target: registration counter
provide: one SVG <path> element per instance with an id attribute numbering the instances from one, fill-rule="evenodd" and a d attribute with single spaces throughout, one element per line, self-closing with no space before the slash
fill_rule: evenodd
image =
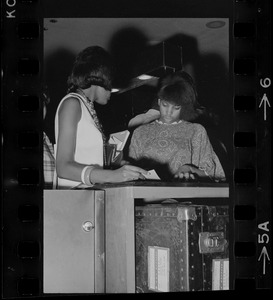
<path id="1" fill-rule="evenodd" d="M 159 203 L 163 201 L 174 201 L 201 204 L 216 203 L 229 205 L 229 186 L 225 183 L 181 183 L 177 182 L 169 183 L 157 181 L 137 181 L 125 183 L 97 185 L 93 188 L 73 190 L 44 190 L 44 226 L 43 231 L 44 235 L 43 256 L 43 290 L 45 294 L 74 293 L 136 293 L 135 264 L 135 207 L 138 202 L 144 204 Z"/>

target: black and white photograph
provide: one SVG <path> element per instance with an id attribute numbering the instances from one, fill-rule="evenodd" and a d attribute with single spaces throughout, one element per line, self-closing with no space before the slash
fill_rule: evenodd
<path id="1" fill-rule="evenodd" d="M 4 201 L 3 236 L 4 277 L 5 298 L 23 296 L 41 296 L 46 297 L 79 295 L 185 293 L 207 292 L 228 294 L 236 289 L 243 290 L 267 289 L 271 286 L 271 248 L 270 189 L 271 175 L 269 151 L 271 146 L 270 131 L 271 72 L 266 61 L 271 59 L 268 23 L 269 18 L 268 1 L 193 0 L 128 1 L 48 0 L 31 1 L 4 1 L 4 32 L 16 32 L 12 38 L 4 37 L 3 102 L 4 113 L 3 148 Z M 32 75 L 24 73 L 24 66 L 31 60 Z M 36 43 L 34 25 L 34 19 L 39 21 Z M 24 28 L 34 29 L 24 38 Z M 13 71 L 19 58 L 18 72 Z M 20 27 L 21 19 L 26 23 Z"/>
<path id="2" fill-rule="evenodd" d="M 45 136 L 44 171 L 45 178 L 44 217 L 44 293 L 81 293 L 104 292 L 134 292 L 138 293 L 213 290 L 229 290 L 229 209 L 231 202 L 229 191 L 229 181 L 232 164 L 232 96 L 230 92 L 229 51 L 229 18 L 44 18 L 44 62 Z"/>

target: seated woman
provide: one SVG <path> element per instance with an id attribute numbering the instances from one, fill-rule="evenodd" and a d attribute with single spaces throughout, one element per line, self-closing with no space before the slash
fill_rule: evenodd
<path id="1" fill-rule="evenodd" d="M 158 174 L 163 180 L 180 179 L 196 179 L 220 181 L 225 181 L 225 174 L 220 162 L 212 147 L 205 129 L 202 125 L 190 122 L 193 119 L 200 113 L 200 107 L 198 106 L 196 90 L 191 76 L 185 72 L 176 72 L 162 78 L 159 84 L 158 95 L 158 103 L 160 111 L 160 118 L 148 124 L 142 125 L 135 129 L 133 133 L 129 150 L 129 157 L 134 164 L 147 169 L 155 169 Z"/>

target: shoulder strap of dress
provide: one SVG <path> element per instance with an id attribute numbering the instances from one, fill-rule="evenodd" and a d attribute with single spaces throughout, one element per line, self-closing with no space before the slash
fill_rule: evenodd
<path id="1" fill-rule="evenodd" d="M 85 102 L 85 101 L 82 95 L 75 93 L 70 93 L 66 96 L 72 96 L 79 99 L 79 101 L 80 99 L 90 114 L 93 119 L 94 119 L 94 115 L 88 106 Z"/>
<path id="2" fill-rule="evenodd" d="M 83 97 L 84 96 L 79 95 L 81 94 L 76 93 L 72 93 L 74 92 L 68 94 L 61 100 L 64 100 L 70 97 L 73 97 L 79 99 L 84 105 L 90 114 L 93 119 L 94 117 L 91 111 L 88 106 L 87 106 Z"/>
<path id="3" fill-rule="evenodd" d="M 65 95 L 60 102 L 59 105 L 67 99 L 71 97 L 77 98 L 79 100 L 84 103 L 84 99 L 83 98 L 80 94 L 74 93 L 70 93 L 66 95 Z"/>
<path id="4" fill-rule="evenodd" d="M 92 110 L 87 104 L 83 96 L 77 93 L 68 93 L 70 94 L 66 95 L 64 99 L 65 99 L 71 96 L 79 99 L 84 105 L 90 114 L 92 118 L 94 121 L 95 125 L 100 132 L 101 132 L 104 142 L 106 141 L 106 138 L 101 125 L 99 121 L 95 111 L 94 109 Z"/>
<path id="5" fill-rule="evenodd" d="M 70 93 L 66 95 L 63 99 L 64 100 L 70 97 L 74 97 L 79 99 L 83 101 L 84 103 L 84 100 L 82 96 L 80 94 L 76 93 Z"/>

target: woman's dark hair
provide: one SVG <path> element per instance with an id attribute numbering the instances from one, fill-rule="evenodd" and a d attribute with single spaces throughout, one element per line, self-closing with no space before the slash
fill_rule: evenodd
<path id="1" fill-rule="evenodd" d="M 111 90 L 112 86 L 111 85 L 113 74 L 113 67 L 114 69 L 112 58 L 110 54 L 100 46 L 90 46 L 82 51 L 78 54 L 73 65 L 72 72 L 67 81 L 68 85 L 68 92 L 76 91 L 77 88 L 86 89 L 93 85 L 101 86 L 107 90 Z"/>
<path id="2" fill-rule="evenodd" d="M 173 73 L 169 74 L 161 78 L 158 85 L 158 91 L 157 96 L 158 94 L 159 99 L 181 106 L 181 113 L 180 118 L 184 120 L 189 121 L 195 119 L 199 115 L 201 111 L 201 107 L 197 100 L 197 93 L 195 85 L 193 80 L 191 76 L 187 73 L 183 71 Z"/>

